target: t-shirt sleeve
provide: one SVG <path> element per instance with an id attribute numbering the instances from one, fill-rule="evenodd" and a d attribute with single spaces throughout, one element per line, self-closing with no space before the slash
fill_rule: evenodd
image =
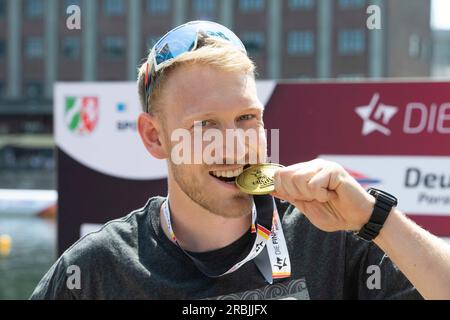
<path id="1" fill-rule="evenodd" d="M 358 238 L 351 233 L 346 233 L 346 265 L 344 291 L 347 297 L 355 299 L 386 299 L 391 300 L 402 299 L 423 299 L 416 289 L 391 260 L 376 244 L 367 242 Z"/>
<path id="2" fill-rule="evenodd" d="M 38 284 L 31 296 L 29 300 L 71 300 L 76 299 L 73 290 L 69 290 L 67 282 L 68 278 L 67 271 L 67 267 L 65 262 L 64 257 L 61 257 L 50 269 L 44 276 Z"/>

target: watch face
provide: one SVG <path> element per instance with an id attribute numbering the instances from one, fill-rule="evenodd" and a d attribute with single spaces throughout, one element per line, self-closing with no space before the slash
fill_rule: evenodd
<path id="1" fill-rule="evenodd" d="M 393 206 L 397 206 L 398 202 L 397 198 L 390 194 L 384 191 L 374 188 L 370 188 L 368 191 L 369 193 L 375 197 L 375 198 L 388 203 L 389 205 Z"/>

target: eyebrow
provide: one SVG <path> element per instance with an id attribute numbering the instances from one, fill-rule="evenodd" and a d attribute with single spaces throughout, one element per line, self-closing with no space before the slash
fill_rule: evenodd
<path id="1" fill-rule="evenodd" d="M 217 115 L 217 113 L 215 112 L 210 112 L 202 113 L 204 112 L 201 112 L 197 113 L 191 113 L 186 116 L 184 120 L 187 121 L 192 119 L 199 118 L 209 117 Z M 261 114 L 264 110 L 265 109 L 260 107 L 254 106 L 253 106 L 240 110 L 239 114 L 240 113 L 253 112 L 261 112 Z"/>

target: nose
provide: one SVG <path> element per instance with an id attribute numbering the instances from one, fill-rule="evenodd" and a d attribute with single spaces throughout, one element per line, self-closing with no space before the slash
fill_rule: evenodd
<path id="1" fill-rule="evenodd" d="M 246 133 L 242 128 L 237 127 L 234 122 L 228 124 L 224 127 L 223 132 L 225 138 L 224 141 L 224 146 L 223 150 L 224 160 L 226 164 L 248 164 L 247 156 L 249 152 L 248 144 L 249 144 Z"/>

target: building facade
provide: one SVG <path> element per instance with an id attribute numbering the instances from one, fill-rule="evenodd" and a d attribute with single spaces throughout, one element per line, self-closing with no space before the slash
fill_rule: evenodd
<path id="1" fill-rule="evenodd" d="M 57 81 L 112 81 L 135 80 L 136 69 L 154 42 L 169 29 L 186 21 L 198 19 L 214 20 L 229 26 L 241 37 L 257 65 L 260 78 L 282 79 L 387 77 L 408 76 L 418 77 L 429 76 L 431 56 L 430 0 L 222 0 L 4 0 L 0 0 L 0 94 L 3 99 L 51 99 L 53 83 Z M 366 25 L 368 5 L 376 4 L 381 10 L 382 30 L 369 30 Z M 81 7 L 81 30 L 70 30 L 66 27 L 67 9 L 71 4 Z"/>
<path id="2" fill-rule="evenodd" d="M 450 78 L 450 30 L 434 30 L 433 33 L 433 44 L 434 42 L 433 51 L 433 57 L 432 76 L 436 78 Z"/>

